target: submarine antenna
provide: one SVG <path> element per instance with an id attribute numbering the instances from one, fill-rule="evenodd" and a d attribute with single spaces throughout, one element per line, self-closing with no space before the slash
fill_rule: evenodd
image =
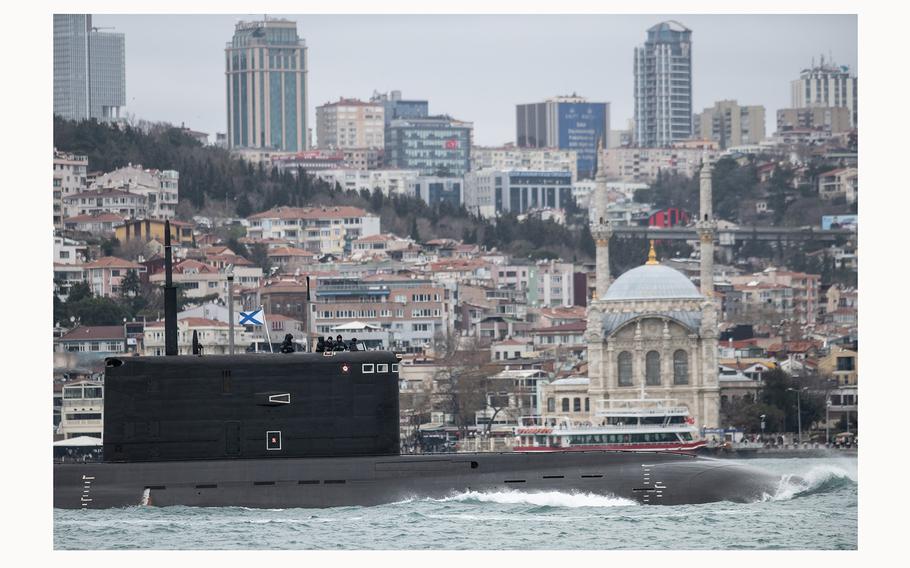
<path id="1" fill-rule="evenodd" d="M 314 316 L 311 301 L 310 280 L 310 276 L 306 275 L 306 295 L 307 319 L 306 323 L 307 331 L 307 343 L 306 348 L 307 352 L 314 352 L 311 346 L 315 335 L 312 332 L 312 321 Z"/>
<path id="2" fill-rule="evenodd" d="M 178 355 L 177 327 L 177 312 L 176 289 L 172 281 L 172 250 L 170 226 L 169 220 L 165 220 L 165 274 L 164 297 L 165 327 L 165 356 L 174 356 Z"/>

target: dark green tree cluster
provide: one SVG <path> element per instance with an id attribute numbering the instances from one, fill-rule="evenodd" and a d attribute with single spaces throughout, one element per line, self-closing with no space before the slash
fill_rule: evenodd
<path id="1" fill-rule="evenodd" d="M 798 432 L 800 416 L 804 435 L 825 416 L 825 403 L 824 382 L 818 379 L 795 379 L 781 369 L 774 369 L 763 374 L 762 386 L 755 400 L 741 399 L 721 405 L 722 424 L 739 428 L 748 433 L 760 433 L 761 415 L 765 415 L 766 433 L 777 432 Z M 797 403 L 797 391 L 799 391 L 799 403 Z"/>

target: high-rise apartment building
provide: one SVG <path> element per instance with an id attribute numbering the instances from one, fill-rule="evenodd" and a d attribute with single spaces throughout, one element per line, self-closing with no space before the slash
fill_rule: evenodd
<path id="1" fill-rule="evenodd" d="M 851 130 L 850 111 L 847 107 L 810 107 L 808 108 L 796 108 L 778 109 L 777 114 L 777 133 L 783 133 L 798 130 L 825 131 L 834 134 Z"/>
<path id="2" fill-rule="evenodd" d="M 828 64 L 822 56 L 817 66 L 813 63 L 812 67 L 801 71 L 799 79 L 792 81 L 791 86 L 791 107 L 796 108 L 821 107 L 845 107 L 849 109 L 851 114 L 851 125 L 856 128 L 857 122 L 857 78 L 853 76 L 848 66 L 839 66 L 829 60 Z"/>
<path id="3" fill-rule="evenodd" d="M 119 118 L 122 109 L 126 104 L 125 81 L 125 36 L 121 33 L 104 32 L 92 27 L 92 16 L 85 14 L 54 14 L 54 47 L 53 58 L 54 86 L 53 92 L 54 114 L 70 120 L 84 120 L 92 118 L 99 120 L 115 120 Z"/>
<path id="4" fill-rule="evenodd" d="M 382 104 L 351 99 L 340 98 L 337 102 L 327 103 L 316 108 L 317 143 L 319 148 L 326 149 L 376 148 L 382 148 L 384 139 L 384 108 Z"/>
<path id="5" fill-rule="evenodd" d="M 643 46 L 636 47 L 634 53 L 634 86 L 635 144 L 641 147 L 663 147 L 692 136 L 692 55 L 691 30 L 673 20 L 660 23 L 648 29 L 646 41 Z"/>
<path id="6" fill-rule="evenodd" d="M 470 168 L 470 164 L 473 124 L 453 119 L 448 116 L 434 116 L 425 118 L 397 119 L 391 121 L 385 141 L 385 157 L 387 165 L 394 168 L 418 170 L 422 175 L 463 176 Z"/>
<path id="7" fill-rule="evenodd" d="M 296 21 L 268 18 L 262 21 L 237 22 L 232 40 L 225 49 L 228 143 L 230 148 L 267 148 L 293 152 L 307 150 L 307 116 L 308 91 L 307 82 L 307 48 L 304 40 L 297 35 Z"/>
<path id="8" fill-rule="evenodd" d="M 765 110 L 763 106 L 739 106 L 736 100 L 723 100 L 715 103 L 713 107 L 705 108 L 703 112 L 695 115 L 694 120 L 694 127 L 695 137 L 704 140 L 716 141 L 721 149 L 748 144 L 758 144 L 765 136 Z"/>
<path id="9" fill-rule="evenodd" d="M 517 145 L 521 147 L 566 149 L 575 151 L 577 155 L 577 177 L 582 178 L 593 177 L 596 164 L 596 154 L 599 140 L 605 144 L 610 125 L 609 114 L 609 103 L 589 102 L 584 97 L 574 95 L 568 96 L 561 96 L 550 98 L 541 103 L 522 104 L 516 105 L 516 127 Z"/>

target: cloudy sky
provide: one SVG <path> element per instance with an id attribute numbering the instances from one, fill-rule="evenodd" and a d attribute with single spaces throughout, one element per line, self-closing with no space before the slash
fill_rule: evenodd
<path id="1" fill-rule="evenodd" d="M 821 55 L 857 70 L 857 19 L 851 15 L 796 15 L 642 16 L 596 15 L 546 16 L 284 15 L 298 22 L 298 31 L 308 44 L 311 127 L 315 130 L 315 107 L 341 96 L 368 99 L 373 91 L 401 90 L 405 98 L 429 99 L 430 113 L 444 113 L 474 123 L 476 143 L 488 146 L 515 140 L 515 105 L 573 92 L 592 100 L 611 102 L 611 128 L 621 128 L 633 113 L 633 48 L 644 41 L 647 28 L 664 19 L 676 19 L 693 30 L 694 109 L 698 112 L 720 99 L 736 99 L 741 104 L 764 104 L 770 134 L 776 110 L 790 105 L 789 82 Z M 127 110 L 140 118 L 168 121 L 211 133 L 226 131 L 224 50 L 237 21 L 263 18 L 259 15 L 94 15 L 94 26 L 111 27 L 126 34 Z"/>

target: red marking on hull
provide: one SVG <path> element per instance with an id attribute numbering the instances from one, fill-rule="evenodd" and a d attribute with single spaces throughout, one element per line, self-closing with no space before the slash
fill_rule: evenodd
<path id="1" fill-rule="evenodd" d="M 705 441 L 699 441 L 686 444 L 674 444 L 670 445 L 650 444 L 625 444 L 603 445 L 590 445 L 569 447 L 523 446 L 519 446 L 513 447 L 513 451 L 526 452 L 546 452 L 583 451 L 598 451 L 602 450 L 619 451 L 689 451 L 697 449 L 706 445 Z"/>

